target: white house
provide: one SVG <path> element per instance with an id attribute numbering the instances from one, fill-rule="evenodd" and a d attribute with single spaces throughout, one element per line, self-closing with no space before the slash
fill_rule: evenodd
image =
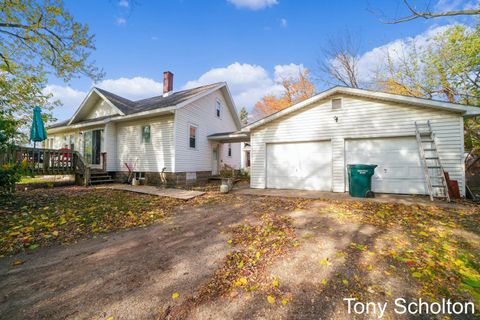
<path id="1" fill-rule="evenodd" d="M 128 171 L 127 165 L 135 171 L 146 177 L 146 183 L 156 183 L 160 181 L 160 172 L 164 170 L 168 178 L 178 183 L 205 180 L 211 175 L 216 175 L 224 165 L 234 168 L 240 168 L 240 143 L 228 143 L 224 144 L 209 140 L 209 136 L 225 132 L 240 130 L 240 123 L 234 103 L 226 83 L 217 83 L 177 92 L 173 92 L 173 73 L 164 72 L 164 95 L 137 101 L 132 101 L 98 88 L 92 88 L 75 113 L 69 120 L 50 126 L 47 130 L 49 139 L 45 142 L 45 147 L 54 149 L 65 148 L 78 150 L 90 167 L 113 173 L 118 179 L 126 175 Z"/>
<path id="2" fill-rule="evenodd" d="M 425 99 L 344 87 L 335 87 L 251 124 L 239 131 L 217 137 L 220 141 L 250 141 L 251 173 L 251 188 L 302 189 L 341 192 L 348 191 L 347 164 L 378 164 L 372 181 L 374 192 L 383 193 L 418 194 L 428 194 L 423 162 L 417 141 L 415 124 L 424 125 L 429 121 L 435 137 L 436 146 L 443 169 L 449 173 L 451 179 L 458 180 L 461 194 L 465 195 L 464 150 L 464 118 L 479 115 L 480 108 Z"/>

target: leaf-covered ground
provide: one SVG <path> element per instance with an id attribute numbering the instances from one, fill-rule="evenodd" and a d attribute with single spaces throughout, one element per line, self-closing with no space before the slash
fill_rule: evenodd
<path id="1" fill-rule="evenodd" d="M 382 262 L 389 265 L 393 273 L 399 270 L 410 276 L 413 282 L 417 282 L 420 288 L 417 292 L 419 296 L 435 301 L 441 297 L 454 299 L 456 301 L 474 301 L 480 310 L 480 212 L 478 207 L 460 209 L 429 206 L 408 206 L 400 204 L 384 204 L 373 202 L 354 201 L 350 202 L 334 202 L 322 208 L 319 213 L 335 213 L 340 222 L 357 222 L 378 228 L 378 234 L 382 234 L 377 241 L 369 245 L 363 245 L 352 242 L 350 247 L 374 257 L 377 263 Z"/>
<path id="2" fill-rule="evenodd" d="M 110 232 L 133 227 L 144 226 L 160 221 L 170 214 L 176 206 L 181 205 L 182 201 L 169 198 L 160 198 L 155 196 L 136 194 L 128 192 L 103 189 L 91 189 L 72 187 L 68 188 L 42 189 L 18 192 L 9 197 L 0 197 L 0 255 L 12 254 L 25 250 L 31 250 L 48 244 L 70 242 L 96 234 Z"/>
<path id="3" fill-rule="evenodd" d="M 27 250 L 28 254 L 19 256 L 27 261 L 20 265 L 12 264 L 18 256 L 0 259 L 0 284 L 7 297 L 0 301 L 0 313 L 15 319 L 19 310 L 30 317 L 120 319 L 127 316 L 142 319 L 160 318 L 177 319 L 352 319 L 352 315 L 347 314 L 344 298 L 352 297 L 364 302 L 392 302 L 397 297 L 435 301 L 448 297 L 456 301 L 474 301 L 479 311 L 480 275 L 480 219 L 478 206 L 448 207 L 409 205 L 368 201 L 342 201 L 250 196 L 209 192 L 204 196 L 179 204 L 176 200 L 103 190 L 94 197 L 99 202 L 84 207 L 98 209 L 97 230 L 92 228 L 91 222 L 79 223 L 65 230 L 84 230 L 72 238 L 43 237 L 47 232 L 40 223 L 34 237 L 39 245 L 68 241 L 99 233 L 141 225 L 154 224 L 150 227 L 119 233 L 109 233 L 109 240 L 91 239 L 71 246 L 66 250 L 53 246 L 47 251 Z M 57 194 L 51 220 L 56 221 L 54 212 L 62 212 L 83 195 L 84 189 Z M 9 200 L 8 213 L 25 207 L 40 213 L 47 204 L 30 204 L 30 195 L 18 193 L 18 198 Z M 121 222 L 111 224 L 113 208 L 121 212 Z M 389 309 L 383 319 L 400 319 Z M 26 247 L 11 240 L 15 251 Z M 22 228 L 28 227 L 31 220 L 23 219 Z M 362 319 L 376 318 L 372 316 L 358 316 Z M 64 224 L 58 223 L 59 234 Z M 42 198 L 41 192 L 32 198 Z M 91 215 L 78 214 L 83 219 Z M 31 292 L 41 292 L 32 298 Z M 129 210 L 138 218 L 133 220 Z"/>

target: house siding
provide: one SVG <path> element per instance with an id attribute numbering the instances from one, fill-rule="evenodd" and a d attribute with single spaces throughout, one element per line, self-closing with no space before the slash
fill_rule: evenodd
<path id="1" fill-rule="evenodd" d="M 104 100 L 102 99 L 98 99 L 98 102 L 93 105 L 90 110 L 92 110 L 81 120 L 85 120 L 94 119 L 111 115 L 115 115 L 119 113 L 117 110 L 111 107 L 111 105 Z"/>
<path id="2" fill-rule="evenodd" d="M 186 106 L 177 110 L 175 114 L 175 172 L 212 171 L 212 157 L 213 147 L 217 143 L 210 142 L 207 137 L 212 134 L 226 132 L 232 132 L 238 130 L 232 115 L 230 112 L 225 98 L 220 90 L 216 90 L 210 94 L 197 100 Z M 225 163 L 235 168 L 240 168 L 240 143 L 232 143 L 232 157 L 228 157 L 228 144 L 220 144 L 220 164 Z M 189 148 L 189 124 L 197 125 L 197 145 L 195 149 Z M 222 105 L 221 118 L 216 117 L 216 99 L 220 99 Z"/>
<path id="3" fill-rule="evenodd" d="M 463 119 L 461 115 L 451 112 L 404 105 L 376 100 L 341 95 L 342 101 L 342 106 L 340 110 L 331 110 L 331 98 L 321 101 L 259 127 L 252 130 L 251 135 L 251 188 L 265 188 L 266 148 L 266 143 L 324 140 L 332 140 L 333 191 L 340 192 L 345 191 L 345 140 L 353 138 L 376 138 L 410 136 L 414 137 L 415 133 L 414 121 L 423 122 L 430 120 L 435 134 L 439 155 L 445 170 L 449 172 L 452 179 L 458 180 L 462 195 L 464 195 L 465 183 L 463 164 Z M 334 121 L 334 116 L 338 116 L 338 123 Z"/>
<path id="4" fill-rule="evenodd" d="M 144 119 L 136 121 L 120 122 L 116 124 L 116 144 L 115 171 L 127 171 L 125 163 L 134 165 L 134 171 L 147 172 L 160 172 L 165 166 L 167 172 L 174 172 L 174 167 L 175 151 L 173 142 L 174 140 L 174 115 L 168 115 L 166 116 L 156 117 L 148 119 Z M 141 138 L 141 127 L 145 125 L 151 125 L 151 139 L 150 143 L 142 143 Z"/>

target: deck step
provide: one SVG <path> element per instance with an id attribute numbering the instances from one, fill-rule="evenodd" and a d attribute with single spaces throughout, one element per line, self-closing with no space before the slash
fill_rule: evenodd
<path id="1" fill-rule="evenodd" d="M 439 169 L 442 167 L 440 166 L 429 166 L 426 168 L 433 169 Z"/>
<path id="2" fill-rule="evenodd" d="M 90 176 L 90 179 L 98 179 L 102 180 L 103 179 L 108 179 L 112 177 L 109 175 L 96 175 L 94 176 Z"/>
<path id="3" fill-rule="evenodd" d="M 425 157 L 426 160 L 435 160 L 439 159 L 439 157 Z"/>
<path id="4" fill-rule="evenodd" d="M 421 140 L 421 142 L 426 143 L 432 143 L 435 141 L 433 140 Z"/>
<path id="5" fill-rule="evenodd" d="M 434 148 L 425 148 L 424 151 L 435 151 L 438 149 Z"/>
<path id="6" fill-rule="evenodd" d="M 114 180 L 110 178 L 111 179 L 97 180 L 90 180 L 90 184 L 95 184 L 99 183 L 97 184 L 104 183 L 110 183 L 114 182 Z"/>

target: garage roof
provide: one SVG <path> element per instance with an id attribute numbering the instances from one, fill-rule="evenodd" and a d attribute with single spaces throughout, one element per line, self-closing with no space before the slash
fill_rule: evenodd
<path id="1" fill-rule="evenodd" d="M 465 117 L 471 117 L 480 115 L 480 108 L 477 107 L 423 98 L 388 93 L 362 89 L 339 86 L 336 86 L 320 93 L 310 98 L 268 116 L 250 124 L 242 129 L 242 131 L 249 131 L 254 128 L 261 126 L 269 122 L 310 105 L 321 100 L 337 94 L 343 94 L 380 100 L 399 103 L 406 105 L 412 105 L 426 107 L 439 110 L 446 111 L 456 112 L 461 114 Z"/>

